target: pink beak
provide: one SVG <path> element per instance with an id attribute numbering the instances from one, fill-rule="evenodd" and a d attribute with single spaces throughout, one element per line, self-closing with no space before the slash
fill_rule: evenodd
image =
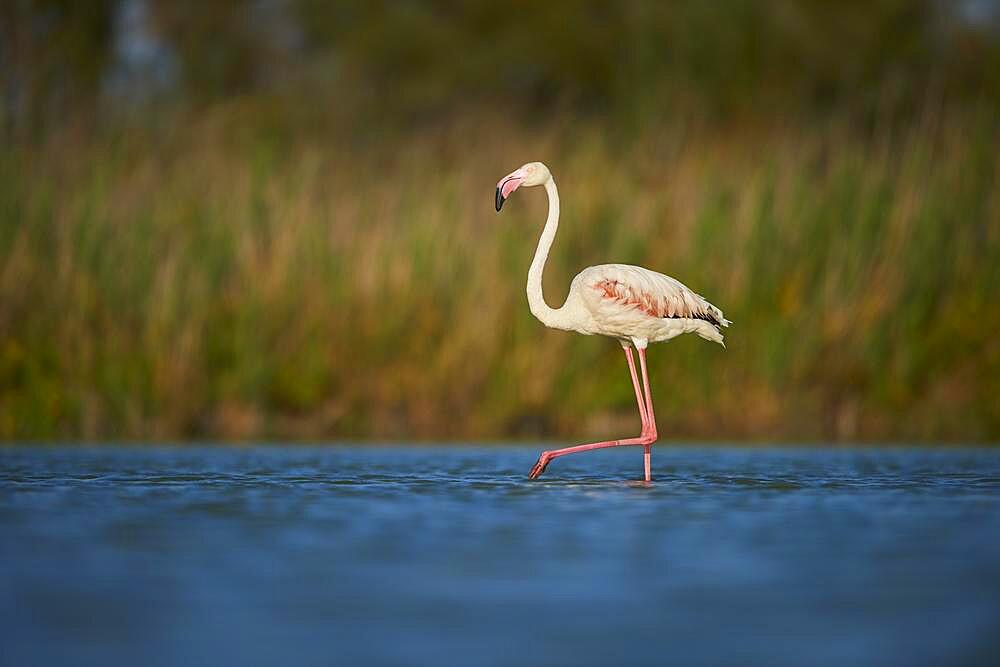
<path id="1" fill-rule="evenodd" d="M 496 192 L 496 212 L 500 211 L 504 202 L 514 190 L 515 190 L 525 181 L 520 169 L 519 169 L 506 176 L 498 182 Z"/>

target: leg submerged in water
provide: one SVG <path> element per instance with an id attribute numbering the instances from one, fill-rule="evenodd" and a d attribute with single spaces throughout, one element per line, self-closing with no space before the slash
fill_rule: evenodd
<path id="1" fill-rule="evenodd" d="M 645 356 L 645 348 L 639 348 L 640 363 L 643 380 L 641 388 L 637 375 L 631 346 L 623 346 L 625 351 L 642 424 L 641 433 L 639 437 L 590 443 L 542 452 L 529 474 L 529 479 L 536 479 L 542 474 L 551 460 L 565 455 L 609 447 L 636 445 L 644 445 L 644 458 L 645 478 L 647 482 L 651 480 L 650 461 L 652 443 L 657 440 L 657 432 L 653 414 Z"/>

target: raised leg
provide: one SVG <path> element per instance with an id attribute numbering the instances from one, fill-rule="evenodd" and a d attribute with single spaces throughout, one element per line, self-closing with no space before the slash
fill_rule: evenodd
<path id="1" fill-rule="evenodd" d="M 652 403 L 649 394 L 649 386 L 646 368 L 644 349 L 639 349 L 640 361 L 645 391 L 641 389 L 635 367 L 634 358 L 630 347 L 626 347 L 625 351 L 635 392 L 642 425 L 641 433 L 639 437 L 590 443 L 542 452 L 529 474 L 529 479 L 535 479 L 540 476 L 552 459 L 562 456 L 596 449 L 619 446 L 640 445 L 645 446 L 645 480 L 650 482 L 650 446 L 656 439 L 656 428 L 652 418 Z"/>
<path id="2" fill-rule="evenodd" d="M 640 436 L 640 437 L 612 440 L 573 446 L 555 450 L 543 451 L 529 474 L 529 479 L 534 479 L 540 476 L 551 460 L 566 455 L 603 448 L 632 445 L 648 445 L 648 436 Z"/>
<path id="3" fill-rule="evenodd" d="M 643 392 L 639 381 L 637 375 L 633 353 L 631 346 L 625 345 L 624 349 L 636 398 L 642 425 L 641 433 L 645 434 L 648 426 L 648 419 Z"/>
<path id="4" fill-rule="evenodd" d="M 639 353 L 644 392 L 645 398 L 647 434 L 652 436 L 651 443 L 656 441 L 657 437 L 657 432 L 647 369 L 645 353 L 645 348 L 640 348 Z"/>

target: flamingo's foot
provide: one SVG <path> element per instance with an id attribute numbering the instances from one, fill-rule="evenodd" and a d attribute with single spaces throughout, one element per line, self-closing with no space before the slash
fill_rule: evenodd
<path id="1" fill-rule="evenodd" d="M 547 452 L 543 452 L 539 457 L 538 461 L 533 466 L 529 474 L 529 479 L 536 479 L 543 473 L 551 459 L 547 454 Z"/>

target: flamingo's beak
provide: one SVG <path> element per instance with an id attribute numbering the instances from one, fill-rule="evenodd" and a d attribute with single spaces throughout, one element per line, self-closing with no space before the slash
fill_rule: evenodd
<path id="1" fill-rule="evenodd" d="M 504 202 L 510 195 L 510 194 L 520 186 L 524 180 L 524 177 L 519 169 L 505 177 L 497 184 L 495 199 L 496 211 L 500 211 Z"/>

